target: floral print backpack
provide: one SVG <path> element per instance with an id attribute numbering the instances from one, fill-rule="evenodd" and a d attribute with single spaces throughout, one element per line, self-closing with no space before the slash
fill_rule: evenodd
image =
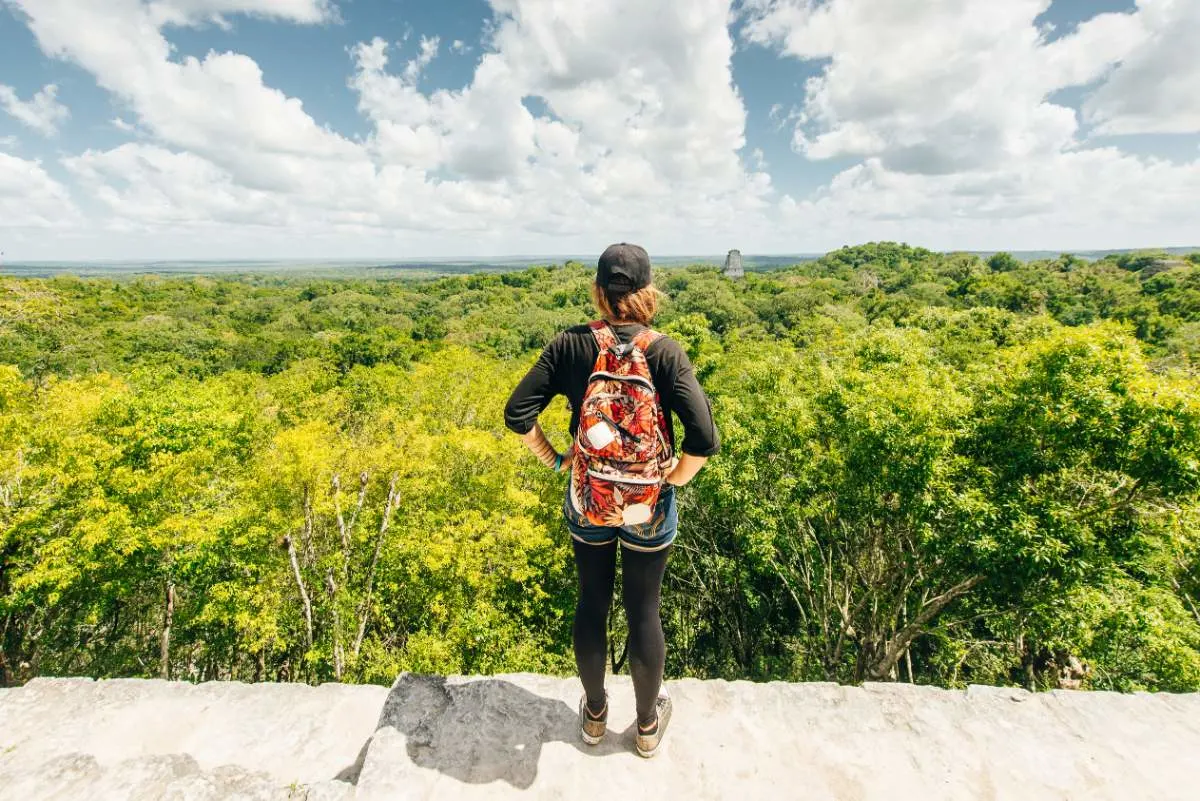
<path id="1" fill-rule="evenodd" d="M 634 526 L 650 520 L 672 458 L 665 416 L 645 355 L 647 348 L 663 334 L 647 329 L 639 332 L 629 344 L 621 344 L 607 321 L 595 321 L 589 325 L 600 349 L 581 403 L 571 476 L 571 499 L 574 506 L 593 526 Z"/>

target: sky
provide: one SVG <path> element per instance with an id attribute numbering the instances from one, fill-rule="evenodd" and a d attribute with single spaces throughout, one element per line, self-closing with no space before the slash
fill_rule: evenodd
<path id="1" fill-rule="evenodd" d="M 1200 0 L 382 0 L 0 0 L 0 248 L 6 260 L 177 259 L 355 259 L 597 254 L 612 241 L 640 242 L 654 255 L 824 252 L 847 244 L 891 240 L 942 250 L 1066 250 L 1200 245 Z"/>

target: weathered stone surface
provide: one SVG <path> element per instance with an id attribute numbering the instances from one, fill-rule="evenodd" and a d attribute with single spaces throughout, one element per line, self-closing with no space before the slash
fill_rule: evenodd
<path id="1" fill-rule="evenodd" d="M 577 739 L 578 683 L 523 675 L 465 680 L 401 676 L 388 700 L 358 783 L 358 799 L 513 798 L 549 799 L 603 796 L 706 799 L 780 797 L 836 801 L 879 799 L 989 799 L 1023 801 L 1042 799 L 1193 799 L 1200 776 L 1200 731 L 1192 697 L 1182 710 L 1172 698 L 1058 692 L 1038 695 L 1007 688 L 973 688 L 967 693 L 897 684 L 873 684 L 858 688 L 819 684 L 678 681 L 668 683 L 677 707 L 663 755 L 643 761 L 633 751 L 633 697 L 628 679 L 611 682 L 610 733 L 602 745 L 590 749 Z"/>
<path id="2" fill-rule="evenodd" d="M 610 729 L 604 743 L 591 749 L 578 739 L 578 681 L 519 674 L 476 678 L 401 676 L 391 690 L 377 687 L 213 684 L 41 680 L 0 694 L 0 799 L 129 799 L 319 801 L 504 798 L 555 799 L 614 797 L 709 799 L 783 797 L 820 801 L 983 799 L 1020 801 L 1191 800 L 1200 780 L 1200 695 L 1090 693 L 1062 691 L 1034 694 L 1011 688 L 971 687 L 965 692 L 899 684 L 869 684 L 859 688 L 829 684 L 669 681 L 676 707 L 664 750 L 655 760 L 642 760 L 633 751 L 633 693 L 626 676 L 610 680 Z"/>
<path id="3" fill-rule="evenodd" d="M 39 766 L 48 765 L 38 793 L 22 793 L 12 798 L 229 798 L 231 793 L 247 798 L 277 797 L 276 789 L 301 786 L 334 779 L 353 769 L 376 725 L 388 688 L 374 686 L 217 683 L 194 684 L 141 680 L 35 679 L 22 688 L 0 694 L 0 788 L 18 780 L 37 783 Z M 115 787 L 111 794 L 71 792 L 65 782 L 78 773 L 82 784 L 98 788 Z M 147 771 L 144 787 L 122 789 L 121 780 L 133 771 Z M 75 763 L 58 763 L 66 754 L 79 757 Z M 161 757 L 184 761 L 154 762 Z M 169 764 L 174 777 L 164 775 Z M 0 799 L 11 797 L 2 788 Z"/>
<path id="4" fill-rule="evenodd" d="M 355 786 L 347 782 L 339 781 L 327 781 L 304 787 L 303 801 L 355 801 Z"/>
<path id="5" fill-rule="evenodd" d="M 105 768 L 97 765 L 96 775 L 88 784 L 86 797 L 96 799 L 127 799 L 131 801 L 149 801 L 163 797 L 176 782 L 199 772 L 200 768 L 194 759 L 187 755 L 172 754 L 168 755 L 156 755 L 124 760 Z"/>

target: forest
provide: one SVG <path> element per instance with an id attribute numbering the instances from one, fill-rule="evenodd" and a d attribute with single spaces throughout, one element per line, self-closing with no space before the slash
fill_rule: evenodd
<path id="1" fill-rule="evenodd" d="M 302 278 L 283 275 L 0 278 L 0 685 L 15 686 L 39 675 L 219 680 L 389 683 L 399 671 L 469 674 L 527 671 L 572 675 L 573 562 L 560 511 L 565 478 L 543 467 L 502 423 L 510 390 L 558 330 L 594 317 L 587 297 L 595 266 L 570 262 L 507 272 L 411 279 Z M 901 681 L 961 688 L 968 683 L 1136 691 L 1200 690 L 1200 257 L 1146 251 L 1090 260 L 1069 256 L 1024 263 L 1007 254 L 938 253 L 898 243 L 869 243 L 733 281 L 708 265 L 655 268 L 666 299 L 655 327 L 683 343 L 713 404 L 722 449 L 680 494 L 681 530 L 663 589 L 669 677 L 842 682 Z M 560 450 L 567 446 L 565 403 L 558 397 L 541 420 Z M 623 639 L 619 607 L 612 618 L 613 642 Z"/>

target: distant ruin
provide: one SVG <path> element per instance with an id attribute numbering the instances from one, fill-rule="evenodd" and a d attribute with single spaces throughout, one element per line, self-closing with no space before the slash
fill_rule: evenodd
<path id="1" fill-rule="evenodd" d="M 723 271 L 724 277 L 736 279 L 744 277 L 744 271 L 741 253 L 736 249 L 728 251 Z"/>

